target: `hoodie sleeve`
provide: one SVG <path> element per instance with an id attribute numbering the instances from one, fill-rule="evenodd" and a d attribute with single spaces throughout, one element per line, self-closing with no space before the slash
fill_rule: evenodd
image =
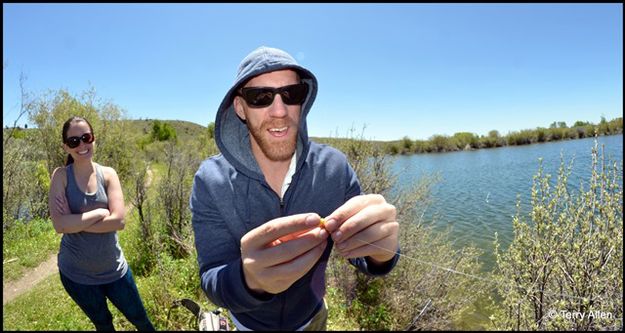
<path id="1" fill-rule="evenodd" d="M 351 264 L 357 268 L 363 273 L 372 276 L 380 276 L 388 274 L 395 266 L 400 256 L 400 249 L 398 248 L 393 258 L 380 266 L 370 264 L 370 261 L 368 257 L 361 257 L 348 259 Z M 363 194 L 356 173 L 348 163 L 346 163 L 347 167 L 347 179 L 348 179 L 345 202 L 355 196 Z"/>
<path id="2" fill-rule="evenodd" d="M 200 168 L 194 179 L 190 200 L 190 207 L 192 214 L 192 223 L 195 239 L 201 284 L 202 288 L 211 302 L 221 307 L 227 308 L 234 313 L 245 312 L 259 307 L 271 300 L 274 296 L 270 295 L 265 299 L 258 298 L 251 294 L 244 281 L 239 243 L 231 234 L 222 215 L 216 206 L 208 184 L 210 176 L 214 172 L 207 172 L 206 168 Z"/>

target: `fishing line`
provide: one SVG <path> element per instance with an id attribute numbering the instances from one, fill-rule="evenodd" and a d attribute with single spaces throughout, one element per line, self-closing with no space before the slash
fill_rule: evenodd
<path id="1" fill-rule="evenodd" d="M 429 265 L 436 268 L 455 274 L 461 275 L 498 285 L 502 283 L 494 280 L 481 277 L 471 274 L 462 272 L 449 268 L 445 267 L 432 263 L 420 260 L 416 258 L 411 257 L 401 253 L 397 254 L 402 257 L 415 261 L 422 264 Z M 546 291 L 542 291 L 545 295 L 566 297 L 568 298 L 581 300 L 583 301 L 588 299 L 588 298 L 563 294 L 554 293 Z M 354 238 L 357 240 L 368 245 L 375 247 L 390 253 L 396 253 L 395 251 L 392 251 L 360 239 Z M 534 291 L 532 286 L 528 291 L 527 289 L 518 285 L 515 286 L 521 290 L 525 290 L 529 294 Z"/>

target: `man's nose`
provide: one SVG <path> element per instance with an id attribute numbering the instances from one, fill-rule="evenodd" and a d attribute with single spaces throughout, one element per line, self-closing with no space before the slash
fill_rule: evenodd
<path id="1" fill-rule="evenodd" d="M 269 112 L 272 117 L 280 118 L 284 117 L 288 115 L 287 105 L 283 102 L 282 97 L 279 93 L 274 96 L 274 100 L 273 102 L 270 106 Z"/>

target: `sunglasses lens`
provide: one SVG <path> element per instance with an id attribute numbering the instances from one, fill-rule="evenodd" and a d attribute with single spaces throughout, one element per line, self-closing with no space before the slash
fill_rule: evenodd
<path id="1" fill-rule="evenodd" d="M 82 137 L 75 136 L 67 138 L 66 142 L 67 146 L 71 148 L 75 148 L 79 146 L 81 139 L 85 144 L 92 143 L 94 140 L 94 136 L 90 133 L 86 133 L 81 136 Z"/>
<path id="2" fill-rule="evenodd" d="M 272 104 L 276 93 L 279 93 L 282 97 L 284 103 L 288 105 L 295 105 L 303 103 L 307 95 L 308 89 L 308 85 L 304 83 L 297 84 L 278 88 L 267 88 L 263 87 L 253 88 L 244 88 L 241 90 L 241 94 L 249 106 L 259 108 L 266 107 Z"/>
<path id="3" fill-rule="evenodd" d="M 306 83 L 300 83 L 302 84 L 293 85 L 285 87 L 281 94 L 283 98 L 284 103 L 290 105 L 295 105 L 303 103 L 307 95 L 308 87 Z"/>
<path id="4" fill-rule="evenodd" d="M 66 142 L 67 146 L 71 148 L 76 148 L 80 143 L 80 138 L 75 136 L 73 137 L 69 137 Z"/>
<path id="5" fill-rule="evenodd" d="M 90 133 L 86 133 L 81 136 L 81 139 L 84 143 L 89 144 L 87 143 L 92 143 L 94 138 L 92 134 Z"/>
<path id="6" fill-rule="evenodd" d="M 248 90 L 244 97 L 249 104 L 254 107 L 265 107 L 270 105 L 273 101 L 274 94 L 271 90 L 263 88 L 254 88 L 249 90 Z"/>

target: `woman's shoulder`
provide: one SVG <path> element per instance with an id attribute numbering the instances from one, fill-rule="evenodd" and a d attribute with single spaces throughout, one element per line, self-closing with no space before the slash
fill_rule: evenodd
<path id="1" fill-rule="evenodd" d="M 115 169 L 114 168 L 102 165 L 99 164 L 94 162 L 97 168 L 98 166 L 102 172 L 103 176 L 107 179 L 112 176 L 117 177 L 117 173 Z"/>
<path id="2" fill-rule="evenodd" d="M 53 170 L 51 178 L 53 179 L 56 177 L 66 177 L 67 173 L 67 166 L 60 166 L 62 167 L 58 167 Z"/>
<path id="3" fill-rule="evenodd" d="M 67 166 L 61 166 L 53 170 L 51 178 L 51 184 L 59 183 L 64 187 L 65 187 L 67 183 Z"/>

